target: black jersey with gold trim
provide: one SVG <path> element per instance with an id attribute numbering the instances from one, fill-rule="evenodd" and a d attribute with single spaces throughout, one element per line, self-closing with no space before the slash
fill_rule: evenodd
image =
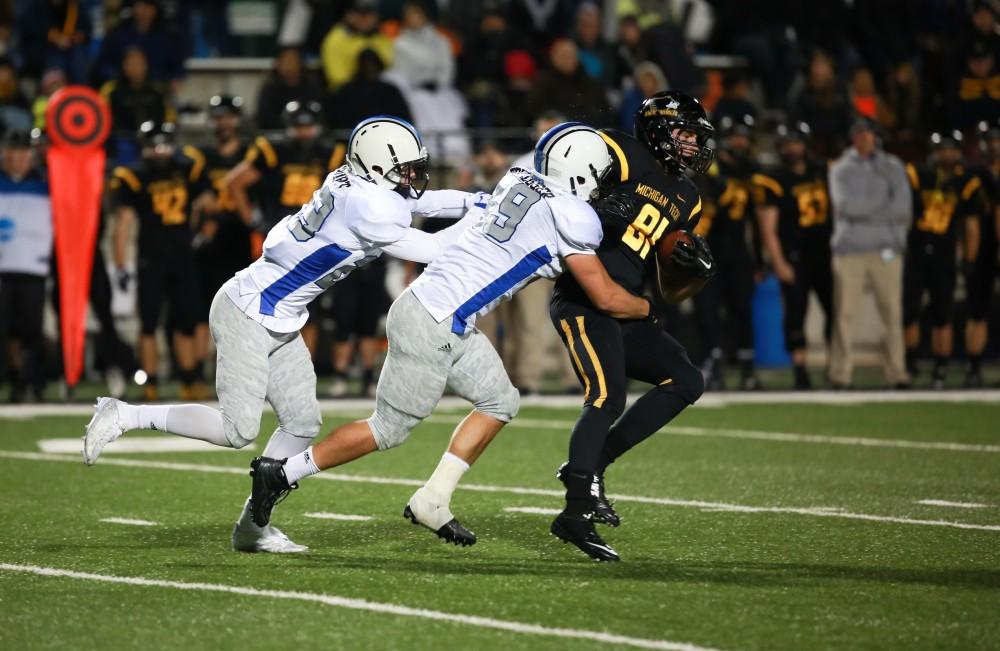
<path id="1" fill-rule="evenodd" d="M 341 142 L 333 146 L 319 139 L 304 143 L 285 138 L 268 138 L 261 136 L 256 138 L 246 151 L 245 160 L 250 161 L 261 174 L 260 189 L 255 192 L 267 227 L 271 227 L 287 215 L 294 213 L 304 204 L 310 201 L 313 193 L 320 187 L 327 174 L 341 165 L 344 161 L 345 147 Z"/>
<path id="2" fill-rule="evenodd" d="M 141 159 L 129 165 L 113 168 L 108 185 L 109 201 L 112 208 L 127 206 L 135 210 L 140 224 L 138 242 L 140 256 L 157 256 L 160 252 L 171 255 L 179 248 L 189 248 L 192 239 L 191 202 L 209 187 L 205 175 L 205 158 L 194 148 L 189 151 L 177 152 L 168 160 L 157 162 Z"/>
<path id="3" fill-rule="evenodd" d="M 800 174 L 788 166 L 783 165 L 751 176 L 758 203 L 762 206 L 775 206 L 778 210 L 778 236 L 783 248 L 790 251 L 810 248 L 816 246 L 828 249 L 832 230 L 831 211 L 828 188 L 826 163 L 810 160 L 805 162 L 805 170 Z"/>
<path id="4" fill-rule="evenodd" d="M 913 193 L 913 208 L 914 220 L 910 231 L 911 245 L 929 244 L 946 247 L 955 243 L 959 224 L 963 219 L 973 217 L 978 219 L 987 208 L 988 201 L 981 176 L 960 164 L 950 169 L 937 165 L 919 167 L 908 163 L 906 170 Z"/>
<path id="5" fill-rule="evenodd" d="M 250 262 L 250 229 L 243 223 L 234 201 L 223 182 L 226 175 L 245 158 L 248 148 L 247 143 L 241 142 L 229 153 L 223 153 L 217 145 L 200 147 L 199 151 L 205 158 L 205 179 L 215 193 L 218 212 L 206 213 L 203 217 L 204 221 L 215 222 L 215 226 L 211 229 L 212 235 L 209 243 L 203 246 L 202 252 L 213 259 L 246 265 Z"/>
<path id="6" fill-rule="evenodd" d="M 647 276 L 655 271 L 656 245 L 664 235 L 677 230 L 693 231 L 701 215 L 701 198 L 695 186 L 687 177 L 668 174 L 644 146 L 633 137 L 617 130 L 602 130 L 601 134 L 611 150 L 613 162 L 609 183 L 615 184 L 610 193 L 631 192 L 636 208 L 634 213 L 627 221 L 599 213 L 604 234 L 597 254 L 613 279 L 631 292 L 638 294 L 642 292 Z M 585 294 L 571 274 L 565 273 L 557 280 L 555 292 L 563 296 L 586 301 Z"/>
<path id="7" fill-rule="evenodd" d="M 748 225 L 753 223 L 757 198 L 753 186 L 752 179 L 757 169 L 753 166 L 736 166 L 717 161 L 700 180 L 706 204 L 712 204 L 714 210 L 708 210 L 697 226 L 695 231 L 707 239 L 713 249 L 724 249 L 729 246 L 746 246 Z"/>

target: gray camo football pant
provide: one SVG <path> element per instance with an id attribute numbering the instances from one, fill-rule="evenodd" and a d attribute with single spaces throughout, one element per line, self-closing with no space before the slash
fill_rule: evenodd
<path id="1" fill-rule="evenodd" d="M 476 410 L 507 423 L 516 415 L 519 405 L 519 394 L 509 379 L 499 356 L 486 336 L 478 330 L 462 335 L 452 334 L 450 318 L 439 324 L 408 289 L 392 305 L 388 313 L 386 327 L 389 343 L 388 353 L 378 382 L 375 412 L 368 421 L 379 449 L 391 448 L 404 442 L 412 429 L 430 414 L 441 398 L 446 387 L 475 405 Z"/>
<path id="2" fill-rule="evenodd" d="M 217 349 L 216 387 L 225 426 L 225 433 L 233 447 L 240 448 L 255 440 L 259 432 L 261 416 L 265 399 L 273 407 L 279 422 L 279 428 L 296 437 L 312 439 L 319 433 L 321 417 L 316 394 L 316 377 L 310 354 L 299 332 L 279 333 L 271 331 L 247 316 L 233 302 L 221 288 L 216 294 L 210 309 L 209 324 Z"/>

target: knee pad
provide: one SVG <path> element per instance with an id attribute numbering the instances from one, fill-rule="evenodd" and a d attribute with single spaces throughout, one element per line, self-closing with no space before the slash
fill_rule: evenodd
<path id="1" fill-rule="evenodd" d="M 704 377 L 699 369 L 689 364 L 680 372 L 675 373 L 670 384 L 659 386 L 662 388 L 673 392 L 680 396 L 690 404 L 694 403 L 704 394 L 705 386 Z"/>
<path id="2" fill-rule="evenodd" d="M 240 422 L 230 417 L 223 412 L 224 432 L 232 448 L 237 449 L 243 448 L 254 442 L 258 435 L 259 431 L 259 416 L 256 421 L 250 418 L 247 418 Z"/>
<path id="3" fill-rule="evenodd" d="M 413 428 L 420 423 L 422 419 L 402 411 L 379 399 L 375 411 L 367 421 L 379 450 L 386 450 L 402 444 L 408 437 Z"/>
<path id="4" fill-rule="evenodd" d="M 592 398 L 588 398 L 583 405 L 586 407 L 592 407 L 598 409 L 603 413 L 608 415 L 613 419 L 617 419 L 624 411 L 627 401 L 627 396 L 624 391 L 611 391 L 605 396 L 603 401 L 600 401 L 599 395 Z M 593 385 L 591 388 L 593 394 Z"/>
<path id="5" fill-rule="evenodd" d="M 322 419 L 317 405 L 316 411 L 310 410 L 298 413 L 289 423 L 282 424 L 282 428 L 295 437 L 313 439 L 318 435 L 322 424 Z"/>
<path id="6" fill-rule="evenodd" d="M 477 402 L 475 405 L 476 410 L 484 414 L 506 423 L 511 421 L 517 415 L 520 405 L 520 395 L 517 389 L 508 381 L 507 386 L 502 389 L 494 396 L 487 400 Z"/>

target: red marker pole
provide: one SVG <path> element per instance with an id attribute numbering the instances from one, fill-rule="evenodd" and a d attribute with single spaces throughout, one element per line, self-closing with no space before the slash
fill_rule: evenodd
<path id="1" fill-rule="evenodd" d="M 51 143 L 47 153 L 60 297 L 60 318 L 65 378 L 68 386 L 75 386 L 82 375 L 85 326 L 105 169 L 105 153 L 102 147 L 110 132 L 111 117 L 107 106 L 95 90 L 82 86 L 68 86 L 56 92 L 49 101 L 46 111 L 47 134 Z"/>

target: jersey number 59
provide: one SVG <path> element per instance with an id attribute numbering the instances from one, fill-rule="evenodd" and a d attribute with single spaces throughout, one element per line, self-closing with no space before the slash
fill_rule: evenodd
<path id="1" fill-rule="evenodd" d="M 652 248 L 662 236 L 669 224 L 669 219 L 663 217 L 658 209 L 650 203 L 645 203 L 635 219 L 628 227 L 622 237 L 622 241 L 632 250 L 638 253 L 641 259 L 645 259 Z"/>

